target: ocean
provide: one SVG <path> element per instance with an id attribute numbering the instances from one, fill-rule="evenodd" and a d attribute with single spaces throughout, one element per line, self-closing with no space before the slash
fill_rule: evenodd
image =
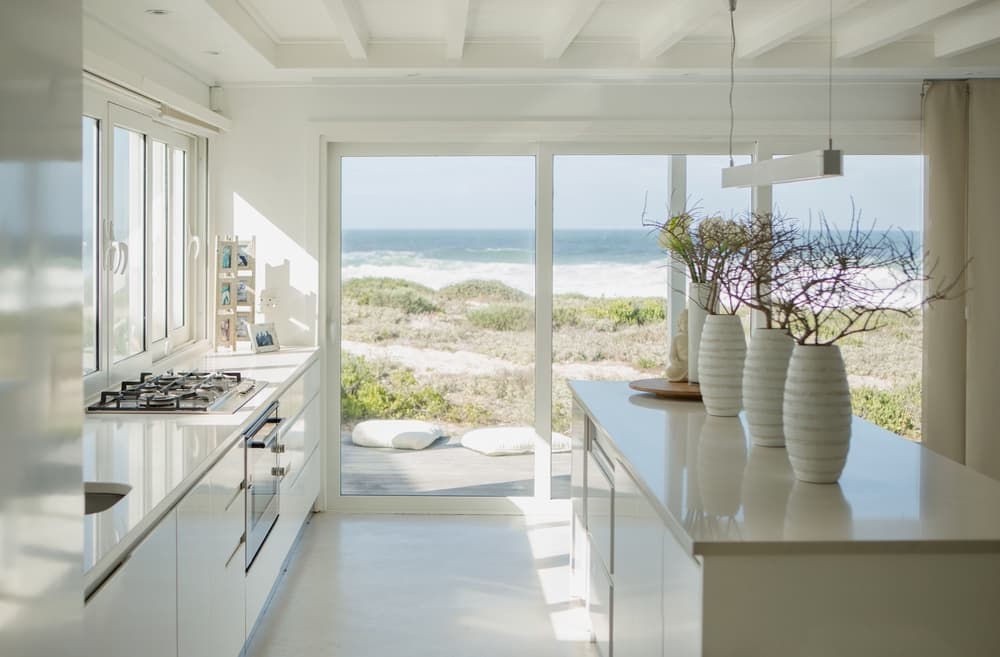
<path id="1" fill-rule="evenodd" d="M 382 277 L 406 279 L 437 289 L 459 282 L 473 279 L 498 280 L 530 294 L 534 294 L 534 232 L 530 230 L 355 230 L 343 231 L 343 278 Z M 666 259 L 658 246 L 655 233 L 644 229 L 616 230 L 557 230 L 553 233 L 553 289 L 556 294 L 576 293 L 594 297 L 620 297 L 627 296 L 666 297 L 668 289 Z M 903 290 L 897 300 L 906 305 L 919 295 L 919 289 Z M 910 234 L 916 241 L 921 236 Z"/>
<path id="2" fill-rule="evenodd" d="M 343 279 L 377 276 L 411 280 L 435 289 L 470 279 L 498 280 L 530 294 L 534 293 L 534 232 L 529 230 L 344 230 L 343 235 Z M 555 230 L 553 237 L 553 285 L 555 294 L 576 293 L 594 297 L 649 296 L 666 297 L 667 275 L 664 257 L 657 244 L 655 235 L 645 230 Z"/>

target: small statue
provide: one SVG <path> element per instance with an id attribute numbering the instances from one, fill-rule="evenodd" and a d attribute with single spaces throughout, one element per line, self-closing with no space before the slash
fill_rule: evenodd
<path id="1" fill-rule="evenodd" d="M 685 308 L 680 314 L 678 321 L 677 330 L 671 341 L 667 367 L 665 374 L 668 380 L 674 382 L 687 381 L 688 373 L 688 312 Z"/>

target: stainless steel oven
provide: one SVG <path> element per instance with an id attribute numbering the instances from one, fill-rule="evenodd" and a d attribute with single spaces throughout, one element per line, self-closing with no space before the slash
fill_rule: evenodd
<path id="1" fill-rule="evenodd" d="M 278 402 L 273 402 L 244 433 L 246 461 L 246 529 L 247 541 L 246 566 L 248 570 L 278 518 L 279 508 L 280 484 L 287 472 L 287 467 L 280 464 L 284 446 L 278 441 L 283 419 L 278 416 Z"/>

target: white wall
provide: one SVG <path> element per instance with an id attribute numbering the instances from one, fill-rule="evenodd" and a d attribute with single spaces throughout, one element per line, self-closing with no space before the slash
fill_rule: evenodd
<path id="1" fill-rule="evenodd" d="M 545 139 L 557 141 L 657 142 L 689 151 L 726 152 L 729 123 L 727 83 L 645 84 L 423 84 L 415 82 L 391 86 L 238 87 L 226 89 L 223 113 L 232 118 L 232 130 L 216 139 L 211 157 L 214 187 L 212 208 L 218 232 L 255 233 L 258 239 L 258 285 L 278 292 L 279 306 L 267 312 L 267 319 L 275 321 L 282 344 L 312 344 L 315 339 L 320 247 L 317 217 L 318 191 L 318 177 L 319 133 L 338 142 L 444 141 L 451 134 L 480 135 L 483 140 Z M 879 83 L 836 85 L 834 93 L 834 138 L 850 152 L 919 152 L 920 83 Z M 751 140 L 791 134 L 799 137 L 768 142 L 775 150 L 824 147 L 827 127 L 827 96 L 825 83 L 738 83 L 735 97 L 737 150 L 749 151 Z"/>

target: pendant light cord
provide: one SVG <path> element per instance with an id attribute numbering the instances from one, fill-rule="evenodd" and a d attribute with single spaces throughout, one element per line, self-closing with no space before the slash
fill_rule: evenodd
<path id="1" fill-rule="evenodd" d="M 828 76 L 828 148 L 833 151 L 832 130 L 832 100 L 833 86 L 832 82 L 834 49 L 833 34 L 833 22 L 834 18 L 833 7 L 833 0 L 829 0 L 829 41 Z"/>
<path id="2" fill-rule="evenodd" d="M 729 166 L 734 167 L 733 148 L 734 126 L 735 119 L 733 99 L 735 79 L 735 61 L 736 43 L 735 22 L 734 17 L 736 5 L 736 0 L 730 0 L 730 19 L 732 40 L 730 58 L 730 77 L 729 100 L 730 118 L 729 141 Z"/>

